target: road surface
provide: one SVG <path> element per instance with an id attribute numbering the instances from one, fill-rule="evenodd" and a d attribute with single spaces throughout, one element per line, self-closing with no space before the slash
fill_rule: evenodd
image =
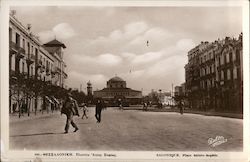
<path id="1" fill-rule="evenodd" d="M 66 117 L 58 112 L 52 115 L 48 115 L 37 118 L 26 120 L 16 120 L 10 123 L 10 149 L 21 150 L 25 149 L 28 150 L 106 150 L 129 151 L 202 151 L 242 151 L 243 141 L 243 120 L 239 119 L 226 118 L 222 117 L 206 116 L 194 114 L 186 114 L 182 115 L 174 112 L 147 112 L 135 110 L 119 110 L 115 108 L 109 108 L 102 113 L 102 121 L 99 125 L 94 118 L 94 108 L 89 108 L 88 119 L 82 119 L 78 117 L 73 117 L 80 130 L 75 133 L 72 131 L 75 130 L 71 127 L 68 134 L 64 134 L 64 129 Z M 227 141 L 214 147 L 208 145 L 208 139 L 211 138 L 215 139 L 217 135 L 225 138 Z"/>

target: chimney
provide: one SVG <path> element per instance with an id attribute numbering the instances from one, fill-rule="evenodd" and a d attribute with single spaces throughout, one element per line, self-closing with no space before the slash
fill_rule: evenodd
<path id="1" fill-rule="evenodd" d="M 27 24 L 27 28 L 29 32 L 31 29 L 31 24 Z"/>
<path id="2" fill-rule="evenodd" d="M 14 17 L 16 14 L 16 10 L 11 10 L 10 13 L 10 15 Z"/>

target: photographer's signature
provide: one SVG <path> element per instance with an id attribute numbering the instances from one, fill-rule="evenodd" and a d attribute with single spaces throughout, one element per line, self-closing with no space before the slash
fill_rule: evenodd
<path id="1" fill-rule="evenodd" d="M 227 142 L 227 139 L 222 136 L 217 136 L 214 138 L 209 138 L 208 141 L 208 145 L 213 146 L 211 147 L 215 147 L 222 144 Z"/>

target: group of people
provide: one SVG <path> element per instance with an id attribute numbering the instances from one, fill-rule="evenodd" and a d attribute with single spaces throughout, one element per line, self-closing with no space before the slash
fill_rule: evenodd
<path id="1" fill-rule="evenodd" d="M 78 131 L 79 129 L 73 119 L 74 116 L 76 116 L 80 117 L 79 112 L 79 107 L 77 102 L 72 96 L 70 93 L 68 93 L 64 102 L 61 109 L 61 113 L 66 115 L 67 119 L 66 117 L 65 132 L 66 133 L 68 133 L 69 129 L 70 124 L 75 129 L 74 132 Z M 99 99 L 98 99 L 96 103 L 96 106 L 95 117 L 97 121 L 97 123 L 100 123 L 101 121 L 101 113 L 104 106 L 103 102 Z M 81 118 L 84 119 L 84 117 L 88 118 L 87 113 L 88 109 L 86 104 L 82 104 L 83 114 Z"/>
<path id="2" fill-rule="evenodd" d="M 66 118 L 65 133 L 68 133 L 69 128 L 70 124 L 75 128 L 74 132 L 78 131 L 79 129 L 75 123 L 73 119 L 74 116 L 76 116 L 80 117 L 78 109 L 79 109 L 78 103 L 77 102 L 72 96 L 70 93 L 68 93 L 61 109 L 61 113 L 66 115 L 67 119 Z M 97 121 L 97 123 L 100 123 L 101 121 L 101 116 L 102 110 L 106 107 L 104 103 L 101 99 L 97 99 L 96 104 L 95 113 L 95 117 Z M 81 118 L 84 119 L 85 116 L 86 118 L 87 119 L 88 119 L 87 112 L 88 111 L 87 106 L 86 104 L 82 104 L 83 114 Z M 152 106 L 152 102 L 143 102 L 143 110 L 146 111 L 148 110 L 148 106 Z M 183 114 L 184 109 L 182 100 L 178 104 L 178 106 L 180 110 L 180 114 Z M 119 103 L 119 108 L 122 109 L 123 109 L 121 101 L 117 103 Z"/>
<path id="3" fill-rule="evenodd" d="M 147 111 L 148 109 L 148 107 L 152 107 L 152 102 L 150 101 L 146 102 L 144 102 L 142 103 L 143 107 L 143 111 Z"/>

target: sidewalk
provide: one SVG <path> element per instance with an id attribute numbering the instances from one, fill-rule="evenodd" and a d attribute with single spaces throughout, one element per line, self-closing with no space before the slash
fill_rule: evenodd
<path id="1" fill-rule="evenodd" d="M 184 114 L 187 113 L 203 115 L 208 116 L 218 116 L 232 118 L 243 119 L 243 114 L 234 113 L 220 112 L 209 111 L 207 112 L 202 111 L 188 110 L 184 110 Z M 146 111 L 157 112 L 175 112 L 179 113 L 179 109 L 175 108 L 174 109 L 172 108 L 163 108 L 161 109 L 153 107 L 148 107 L 148 110 Z M 143 108 L 141 107 L 124 107 L 124 110 L 143 110 Z"/>
<path id="2" fill-rule="evenodd" d="M 43 113 L 39 111 L 39 112 L 36 113 L 36 116 L 34 112 L 31 112 L 29 116 L 28 115 L 27 113 L 22 114 L 22 115 L 19 119 L 19 115 L 18 113 L 12 114 L 9 115 L 9 122 L 12 123 L 18 122 L 21 121 L 30 120 L 44 117 L 54 115 L 62 113 L 59 111 L 54 111 L 52 114 L 51 110 L 48 114 L 47 111 L 44 111 Z"/>

